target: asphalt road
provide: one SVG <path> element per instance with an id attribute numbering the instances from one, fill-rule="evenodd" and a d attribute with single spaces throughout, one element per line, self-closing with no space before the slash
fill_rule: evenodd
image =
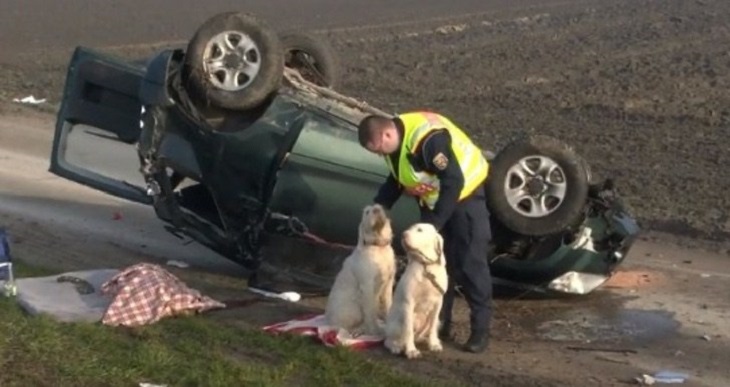
<path id="1" fill-rule="evenodd" d="M 308 29 L 343 28 L 396 22 L 400 23 L 417 22 L 425 19 L 483 12 L 487 13 L 507 8 L 523 8 L 532 4 L 567 3 L 559 0 L 463 0 L 453 1 L 431 0 L 402 0 L 398 1 L 372 0 L 253 0 L 246 1 L 212 0 L 204 2 L 189 0 L 170 0 L 148 1 L 143 0 L 109 1 L 69 0 L 60 1 L 38 0 L 3 0 L 0 5 L 0 63 L 16 63 L 14 58 L 16 54 L 51 48 L 71 47 L 79 44 L 95 46 L 123 45 L 187 39 L 204 20 L 214 13 L 232 10 L 251 11 L 266 19 L 277 29 L 303 28 Z M 573 0 L 567 2 L 580 3 L 585 1 Z"/>

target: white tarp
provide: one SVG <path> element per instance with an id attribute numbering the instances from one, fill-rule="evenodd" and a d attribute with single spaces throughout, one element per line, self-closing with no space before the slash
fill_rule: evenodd
<path id="1" fill-rule="evenodd" d="M 61 321 L 68 322 L 100 322 L 111 301 L 111 297 L 102 295 L 100 291 L 102 285 L 120 271 L 115 269 L 100 269 L 65 273 L 46 277 L 17 278 L 17 301 L 24 310 L 33 315 L 42 314 L 47 314 Z M 71 276 L 85 280 L 96 290 L 89 294 L 79 294 L 74 283 L 56 281 L 61 276 Z"/>

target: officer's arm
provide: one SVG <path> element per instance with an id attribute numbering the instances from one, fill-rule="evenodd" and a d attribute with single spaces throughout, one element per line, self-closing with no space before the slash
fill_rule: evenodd
<path id="1" fill-rule="evenodd" d="M 430 135 L 425 141 L 421 151 L 424 162 L 428 171 L 434 173 L 439 177 L 440 185 L 439 198 L 436 203 L 433 211 L 425 211 L 423 216 L 422 221 L 430 223 L 440 230 L 452 214 L 457 204 L 460 193 L 464 185 L 464 177 L 456 158 L 451 148 L 451 138 L 447 131 L 443 130 Z"/>
<path id="2" fill-rule="evenodd" d="M 392 174 L 389 174 L 385 182 L 381 186 L 375 198 L 374 199 L 374 203 L 382 205 L 385 209 L 390 209 L 400 197 L 402 193 L 402 188 L 395 179 Z"/>

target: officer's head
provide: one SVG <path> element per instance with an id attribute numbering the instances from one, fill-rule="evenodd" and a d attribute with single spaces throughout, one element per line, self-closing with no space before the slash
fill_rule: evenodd
<path id="1" fill-rule="evenodd" d="M 358 127 L 358 133 L 360 145 L 371 152 L 382 155 L 394 153 L 399 148 L 400 142 L 399 133 L 393 120 L 387 117 L 375 115 L 369 115 L 362 120 Z"/>

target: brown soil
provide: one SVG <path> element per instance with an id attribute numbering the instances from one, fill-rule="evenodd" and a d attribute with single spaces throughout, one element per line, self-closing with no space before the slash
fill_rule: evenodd
<path id="1" fill-rule="evenodd" d="M 719 0 L 695 1 L 674 0 L 639 2 L 625 0 L 568 2 L 557 5 L 448 18 L 394 27 L 384 26 L 323 31 L 339 52 L 344 76 L 340 90 L 394 112 L 425 108 L 441 111 L 465 127 L 485 149 L 498 149 L 517 134 L 532 131 L 553 135 L 570 143 L 589 160 L 596 175 L 614 178 L 631 209 L 648 229 L 726 241 L 730 233 L 730 168 L 730 94 L 730 30 L 726 22 L 730 17 L 730 4 Z M 0 101 L 31 94 L 49 99 L 49 111 L 59 101 L 71 48 L 21 54 L 0 66 Z M 109 47 L 108 52 L 130 58 L 142 58 L 171 43 Z"/>
<path id="2" fill-rule="evenodd" d="M 535 7 L 534 11 L 467 17 L 439 25 L 422 25 L 420 29 L 386 30 L 330 34 L 341 51 L 347 75 L 343 89 L 395 112 L 427 107 L 444 113 L 468 129 L 485 148 L 498 148 L 520 131 L 533 131 L 553 135 L 569 142 L 590 161 L 593 171 L 601 176 L 617 178 L 618 187 L 644 225 L 651 229 L 726 239 L 730 233 L 730 172 L 726 167 L 730 161 L 730 33 L 730 2 L 670 0 L 666 1 L 599 1 L 546 8 Z"/>
<path id="3" fill-rule="evenodd" d="M 627 0 L 568 2 L 557 5 L 448 18 L 394 27 L 384 26 L 323 31 L 339 52 L 344 78 L 340 90 L 394 112 L 425 108 L 441 111 L 465 127 L 485 149 L 498 149 L 517 134 L 532 131 L 553 135 L 570 143 L 589 160 L 596 175 L 614 178 L 631 209 L 648 229 L 726 241 L 730 233 L 730 168 L 730 95 L 726 92 L 730 84 L 730 4 L 719 0 L 694 1 L 676 0 L 639 2 Z M 31 94 L 49 99 L 50 109 L 59 101 L 71 49 L 48 49 L 40 57 L 37 52 L 21 54 L 0 66 L 0 101 Z M 109 52 L 129 58 L 142 58 L 169 44 L 162 44 L 108 47 Z"/>

